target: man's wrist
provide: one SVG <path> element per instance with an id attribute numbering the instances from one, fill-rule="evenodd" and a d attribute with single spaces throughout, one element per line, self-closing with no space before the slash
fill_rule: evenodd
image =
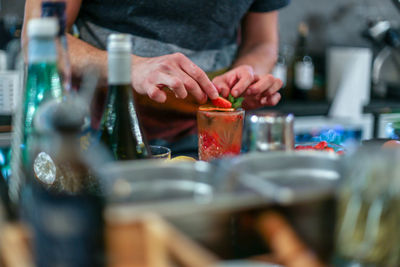
<path id="1" fill-rule="evenodd" d="M 244 50 L 239 54 L 239 56 L 232 66 L 234 68 L 243 65 L 249 65 L 253 67 L 255 73 L 260 75 L 264 75 L 270 73 L 276 62 L 278 57 L 278 50 L 276 45 L 266 44 L 261 44 Z"/>
<path id="2" fill-rule="evenodd" d="M 131 61 L 133 65 L 138 64 L 145 60 L 147 58 L 143 57 L 142 57 L 132 54 Z"/>

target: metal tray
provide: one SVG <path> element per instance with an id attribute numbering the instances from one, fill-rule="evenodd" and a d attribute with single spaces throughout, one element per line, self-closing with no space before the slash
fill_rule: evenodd
<path id="1" fill-rule="evenodd" d="M 334 193 L 341 176 L 340 158 L 334 154 L 312 151 L 252 153 L 229 159 L 216 161 L 211 163 L 201 162 L 185 162 L 173 164 L 151 160 L 115 163 L 105 166 L 101 171 L 109 201 L 105 216 L 115 221 L 128 222 L 137 216 L 148 213 L 160 214 L 176 226 L 183 232 L 224 258 L 238 255 L 233 247 L 249 246 L 253 245 L 252 233 L 247 233 L 238 222 L 243 215 L 256 218 L 259 213 L 269 209 L 280 209 L 303 239 L 323 257 L 327 257 L 327 251 L 332 250 L 334 225 Z M 237 232 L 248 235 L 249 244 L 238 240 Z"/>
<path id="2" fill-rule="evenodd" d="M 152 160 L 117 162 L 104 166 L 100 172 L 105 182 L 106 193 L 109 197 L 109 203 L 114 206 L 130 206 L 137 212 L 143 210 L 147 212 L 152 211 L 163 214 L 170 214 L 179 208 L 178 213 L 200 211 L 196 208 L 204 210 L 234 209 L 254 205 L 264 205 L 269 203 L 292 204 L 332 195 L 341 176 L 341 167 L 338 155 L 323 152 L 311 151 L 290 151 L 288 152 L 250 153 L 231 159 L 216 161 L 212 164 L 205 162 L 183 162 L 177 163 L 161 162 Z"/>

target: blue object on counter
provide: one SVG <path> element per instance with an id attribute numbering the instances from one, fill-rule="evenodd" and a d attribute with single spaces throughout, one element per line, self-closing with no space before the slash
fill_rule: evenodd
<path id="1" fill-rule="evenodd" d="M 350 142 L 353 143 L 357 143 L 361 142 L 362 134 L 362 129 L 347 129 L 341 126 L 336 126 L 329 128 L 324 128 L 307 132 L 300 133 L 296 133 L 296 138 L 295 136 L 296 143 L 313 142 L 317 142 L 324 141 L 335 144 L 339 145 L 343 145 Z"/>
<path id="2" fill-rule="evenodd" d="M 400 139 L 400 121 L 395 121 L 393 122 L 387 123 L 387 125 L 385 127 L 386 137 L 390 138 L 391 139 L 396 139 L 396 140 Z"/>

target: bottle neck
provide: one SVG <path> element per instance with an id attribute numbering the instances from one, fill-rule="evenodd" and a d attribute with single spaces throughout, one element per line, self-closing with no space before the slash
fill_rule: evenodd
<path id="1" fill-rule="evenodd" d="M 131 84 L 131 56 L 129 52 L 123 51 L 108 51 L 108 85 L 126 85 Z"/>
<path id="2" fill-rule="evenodd" d="M 45 63 L 55 63 L 57 60 L 57 54 L 56 45 L 54 39 L 50 38 L 31 38 L 29 42 L 28 49 L 28 63 L 30 64 L 47 62 Z"/>
<path id="3" fill-rule="evenodd" d="M 65 11 L 66 7 L 66 2 L 64 1 L 43 1 L 42 6 L 42 17 L 56 17 L 58 20 L 59 28 L 58 37 L 65 35 L 66 23 L 66 15 Z"/>
<path id="4" fill-rule="evenodd" d="M 298 39 L 297 48 L 297 52 L 298 56 L 303 56 L 307 54 L 308 53 L 307 48 L 307 36 L 300 34 Z"/>

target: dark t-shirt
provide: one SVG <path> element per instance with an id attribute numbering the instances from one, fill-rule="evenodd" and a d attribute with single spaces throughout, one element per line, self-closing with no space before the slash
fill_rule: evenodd
<path id="1" fill-rule="evenodd" d="M 108 34 L 115 32 L 128 33 L 132 35 L 133 43 L 133 53 L 139 56 L 152 57 L 179 52 L 183 53 L 206 72 L 214 72 L 228 67 L 232 64 L 237 52 L 238 29 L 243 16 L 248 12 L 268 12 L 286 6 L 291 0 L 149 0 L 83 0 L 78 20 L 80 27 L 81 38 L 87 42 L 99 48 L 105 48 Z M 157 103 L 144 96 L 136 95 L 137 107 L 148 139 L 161 139 L 171 141 L 175 141 L 184 136 L 193 133 L 196 128 L 195 116 L 197 108 L 197 104 L 191 96 L 183 100 L 175 98 L 172 92 L 166 90 L 168 95 L 166 103 Z"/>
<path id="2" fill-rule="evenodd" d="M 81 9 L 80 16 L 88 19 L 92 22 L 98 25 L 109 29 L 159 41 L 174 44 L 182 48 L 193 50 L 219 49 L 236 41 L 237 30 L 241 20 L 247 11 L 256 12 L 266 12 L 278 9 L 288 4 L 289 0 L 84 0 Z"/>

